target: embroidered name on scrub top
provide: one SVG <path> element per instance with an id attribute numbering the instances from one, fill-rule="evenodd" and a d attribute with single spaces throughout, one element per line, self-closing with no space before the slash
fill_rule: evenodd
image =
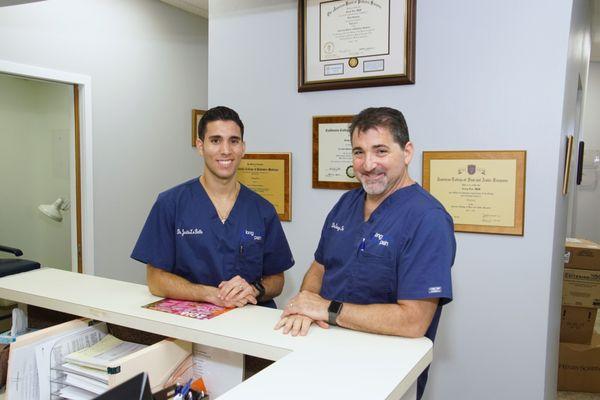
<path id="1" fill-rule="evenodd" d="M 187 235 L 200 235 L 204 234 L 204 231 L 203 230 L 198 228 L 190 229 L 182 229 L 178 228 L 176 232 L 176 235 L 184 236 Z"/>

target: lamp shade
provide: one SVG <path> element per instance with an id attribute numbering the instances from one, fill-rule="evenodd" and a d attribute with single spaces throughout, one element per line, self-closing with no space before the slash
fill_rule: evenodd
<path id="1" fill-rule="evenodd" d="M 61 211 L 65 211 L 69 209 L 70 203 L 62 198 L 59 198 L 51 204 L 43 204 L 38 206 L 38 210 L 53 220 L 58 221 L 56 222 L 61 222 L 63 218 Z"/>

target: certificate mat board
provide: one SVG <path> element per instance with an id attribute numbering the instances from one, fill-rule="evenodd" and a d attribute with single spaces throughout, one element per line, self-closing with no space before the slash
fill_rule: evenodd
<path id="1" fill-rule="evenodd" d="M 299 0 L 298 5 L 298 92 L 306 91 L 407 84 L 414 84 L 416 0 L 374 0 L 370 1 L 346 0 Z"/>
<path id="2" fill-rule="evenodd" d="M 525 160 L 526 155 L 525 151 L 425 151 L 423 155 L 423 187 L 442 203 L 452 217 L 457 232 L 491 233 L 496 234 L 523 235 L 524 229 Z"/>
<path id="3" fill-rule="evenodd" d="M 291 153 L 246 153 L 241 161 L 237 171 L 237 177 L 238 181 L 268 200 L 275 208 L 280 220 L 285 221 L 291 221 Z"/>

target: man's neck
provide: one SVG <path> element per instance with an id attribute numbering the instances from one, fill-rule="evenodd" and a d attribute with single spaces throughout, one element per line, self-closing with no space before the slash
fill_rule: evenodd
<path id="1" fill-rule="evenodd" d="M 215 197 L 220 198 L 226 198 L 230 196 L 237 191 L 237 183 L 235 174 L 232 177 L 225 179 L 220 178 L 207 171 L 200 177 L 200 183 L 204 186 L 205 190 Z"/>
<path id="2" fill-rule="evenodd" d="M 393 185 L 384 192 L 380 194 L 374 195 L 367 194 L 364 206 L 364 220 L 367 221 L 370 217 L 373 211 L 382 204 L 384 200 L 396 191 L 403 188 L 408 187 L 416 182 L 410 178 L 407 172 L 395 185 Z"/>

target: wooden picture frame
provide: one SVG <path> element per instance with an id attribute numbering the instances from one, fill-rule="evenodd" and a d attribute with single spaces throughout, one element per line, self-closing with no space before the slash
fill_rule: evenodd
<path id="1" fill-rule="evenodd" d="M 356 2 L 348 2 L 344 0 L 298 0 L 298 92 L 410 84 L 415 84 L 416 0 L 380 0 Z"/>
<path id="2" fill-rule="evenodd" d="M 454 220 L 455 231 L 463 232 L 517 235 L 524 235 L 524 211 L 525 191 L 526 151 L 425 151 L 423 155 L 423 187 L 441 202 Z"/>
<path id="3" fill-rule="evenodd" d="M 336 189 L 347 190 L 360 187 L 360 183 L 355 178 L 352 165 L 352 152 L 348 127 L 352 120 L 353 115 L 342 115 L 340 116 L 317 116 L 313 117 L 313 149 L 312 172 L 312 187 L 322 189 Z M 342 154 L 340 154 L 340 149 L 344 149 Z"/>
<path id="4" fill-rule="evenodd" d="M 562 195 L 567 195 L 568 194 L 570 175 L 572 156 L 574 136 L 569 134 L 566 138 L 565 157 L 564 167 L 563 174 L 563 178 Z"/>
<path id="5" fill-rule="evenodd" d="M 206 111 L 207 110 L 193 109 L 192 110 L 192 134 L 191 139 L 192 147 L 196 147 L 196 140 L 198 137 L 198 124 L 203 115 Z"/>
<path id="6" fill-rule="evenodd" d="M 246 153 L 242 159 L 238 167 L 237 176 L 238 181 L 251 189 L 272 203 L 278 214 L 281 221 L 291 221 L 292 216 L 291 197 L 291 153 Z"/>

